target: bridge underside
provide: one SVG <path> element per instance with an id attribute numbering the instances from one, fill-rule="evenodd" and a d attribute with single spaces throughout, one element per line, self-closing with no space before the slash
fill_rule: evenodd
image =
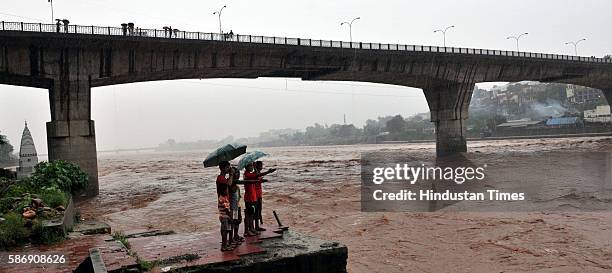
<path id="1" fill-rule="evenodd" d="M 612 65 L 536 59 L 531 60 L 515 57 L 487 56 L 426 52 L 405 52 L 381 50 L 366 50 L 263 44 L 229 43 L 214 41 L 188 41 L 173 39 L 133 37 L 116 37 L 69 35 L 51 33 L 37 34 L 14 32 L 0 32 L 0 83 L 49 89 L 51 120 L 47 125 L 49 160 L 65 160 L 77 163 L 89 174 L 90 185 L 85 194 L 93 196 L 98 194 L 97 158 L 94 122 L 91 118 L 91 87 L 160 80 L 211 78 L 297 77 L 306 80 L 359 81 L 422 88 L 431 111 L 431 121 L 435 123 L 437 138 L 436 154 L 443 155 L 466 152 L 466 123 L 471 96 L 476 82 L 513 82 L 527 80 L 576 84 L 602 89 L 612 105 Z"/>

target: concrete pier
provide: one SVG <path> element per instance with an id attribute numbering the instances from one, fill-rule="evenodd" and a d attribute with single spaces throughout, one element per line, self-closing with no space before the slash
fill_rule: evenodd
<path id="1" fill-rule="evenodd" d="M 436 133 L 436 152 L 438 156 L 442 156 L 464 152 L 467 152 L 466 124 L 468 117 L 468 109 L 475 84 L 473 82 L 467 81 L 468 82 L 456 83 L 434 82 L 428 88 L 424 89 L 425 95 L 431 111 L 431 121 L 435 123 Z"/>

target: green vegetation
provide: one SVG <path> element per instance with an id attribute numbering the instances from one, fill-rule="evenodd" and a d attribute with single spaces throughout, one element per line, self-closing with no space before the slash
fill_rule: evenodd
<path id="1" fill-rule="evenodd" d="M 128 251 L 128 255 L 135 257 L 138 265 L 138 270 L 139 268 L 140 272 L 145 272 L 149 271 L 154 268 L 157 264 L 157 262 L 152 262 L 146 261 L 139 257 L 135 252 L 131 250 L 131 246 L 128 240 L 128 237 L 122 232 L 124 231 L 115 231 L 112 236 L 115 240 L 120 242 Z"/>
<path id="2" fill-rule="evenodd" d="M 144 260 L 139 257 L 135 257 L 137 258 L 137 263 L 139 268 L 142 272 L 146 272 L 151 270 L 152 269 L 156 266 L 156 263 L 154 262 L 149 262 Z"/>
<path id="3" fill-rule="evenodd" d="M 5 135 L 0 134 L 0 145 L 7 144 L 8 144 L 8 140 L 7 140 Z"/>
<path id="4" fill-rule="evenodd" d="M 113 238 L 121 243 L 129 250 L 131 249 L 131 246 L 128 241 L 126 236 L 125 235 L 122 231 L 115 231 L 112 236 Z"/>
<path id="5" fill-rule="evenodd" d="M 53 161 L 51 162 L 42 162 L 35 166 L 35 171 L 30 179 L 32 186 L 36 188 L 55 187 L 63 191 L 70 193 L 75 193 L 80 190 L 85 188 L 88 182 L 88 176 L 77 165 L 63 161 Z"/>
<path id="6" fill-rule="evenodd" d="M 405 118 L 400 115 L 382 117 L 367 120 L 363 128 L 359 128 L 352 124 L 342 124 L 322 125 L 317 123 L 308 127 L 303 131 L 280 130 L 273 130 L 261 134 L 259 138 L 243 140 L 240 139 L 236 142 L 251 142 L 255 141 L 265 146 L 321 145 L 338 145 L 368 143 L 374 143 L 376 138 L 381 138 L 385 140 L 410 140 L 431 139 L 435 137 L 433 133 L 434 124 L 428 120 L 429 114 L 421 114 Z"/>
<path id="7" fill-rule="evenodd" d="M 39 244 L 50 244 L 64 240 L 63 230 L 43 227 L 43 221 L 63 217 L 62 213 L 70 199 L 70 195 L 84 189 L 88 181 L 87 176 L 77 165 L 61 161 L 41 162 L 35 167 L 35 171 L 31 177 L 15 181 L 0 178 L 0 217 L 5 219 L 0 222 L 0 249 L 24 244 L 30 241 Z"/>
<path id="8" fill-rule="evenodd" d="M 43 187 L 39 192 L 39 196 L 43 201 L 46 205 L 52 208 L 55 208 L 59 206 L 65 206 L 68 202 L 68 198 L 69 200 L 68 194 L 56 188 L 52 187 Z"/>
<path id="9" fill-rule="evenodd" d="M 51 229 L 47 228 L 45 229 L 43 225 L 41 220 L 35 220 L 31 230 L 30 237 L 33 242 L 39 244 L 51 244 L 55 243 L 60 242 L 64 239 L 64 235 L 62 230 L 58 229 Z"/>
<path id="10" fill-rule="evenodd" d="M 22 216 L 18 214 L 14 213 L 8 213 L 2 216 L 5 220 L 0 223 L 0 249 L 5 249 L 9 247 L 21 245 L 26 242 L 29 235 L 29 230 L 25 226 L 25 222 Z"/>

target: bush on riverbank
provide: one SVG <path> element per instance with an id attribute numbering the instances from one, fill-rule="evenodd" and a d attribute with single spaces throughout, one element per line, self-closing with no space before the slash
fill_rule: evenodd
<path id="1" fill-rule="evenodd" d="M 5 249 L 12 246 L 16 246 L 24 244 L 29 236 L 28 228 L 25 227 L 25 222 L 22 216 L 18 214 L 10 212 L 3 216 L 4 221 L 0 222 L 0 249 Z"/>
<path id="2" fill-rule="evenodd" d="M 68 204 L 71 194 L 85 188 L 88 182 L 87 175 L 76 165 L 62 161 L 55 161 L 51 162 L 41 162 L 35 167 L 35 171 L 30 178 L 25 178 L 15 182 L 4 180 L 0 181 L 3 190 L 0 193 L 0 249 L 24 244 L 30 241 L 36 243 L 47 244 L 61 241 L 64 235 L 60 232 L 44 228 L 43 221 L 63 217 L 63 212 Z"/>
<path id="3" fill-rule="evenodd" d="M 42 162 L 36 165 L 35 170 L 30 179 L 31 185 L 36 188 L 53 187 L 69 193 L 74 193 L 85 188 L 88 182 L 88 175 L 80 169 L 77 165 L 63 161 L 53 161 L 51 162 Z"/>

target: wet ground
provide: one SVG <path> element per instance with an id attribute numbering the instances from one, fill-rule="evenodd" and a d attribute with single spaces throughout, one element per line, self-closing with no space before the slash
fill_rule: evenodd
<path id="1" fill-rule="evenodd" d="M 379 150 L 396 151 L 432 160 L 435 149 L 434 144 L 390 144 L 349 146 L 262 148 L 271 155 L 266 161 L 267 167 L 274 167 L 280 170 L 269 177 L 270 183 L 264 185 L 264 220 L 268 226 L 275 224 L 271 210 L 276 210 L 285 224 L 300 232 L 322 238 L 341 242 L 349 248 L 348 272 L 612 272 L 612 213 L 596 212 L 521 213 L 517 212 L 491 213 L 461 212 L 409 213 L 364 213 L 360 211 L 360 156 L 362 152 Z M 135 230 L 150 229 L 173 230 L 179 233 L 196 232 L 217 233 L 218 227 L 214 182 L 216 168 L 203 169 L 201 163 L 207 151 L 198 152 L 101 155 L 99 159 L 100 175 L 100 196 L 78 205 L 84 218 L 101 220 L 109 223 L 114 230 Z M 552 170 L 571 167 L 572 163 L 558 155 L 568 151 L 612 151 L 612 138 L 575 138 L 571 139 L 550 139 L 510 140 L 469 143 L 469 157 L 477 157 L 480 161 L 507 166 L 506 170 L 516 170 L 516 179 L 545 169 Z"/>

